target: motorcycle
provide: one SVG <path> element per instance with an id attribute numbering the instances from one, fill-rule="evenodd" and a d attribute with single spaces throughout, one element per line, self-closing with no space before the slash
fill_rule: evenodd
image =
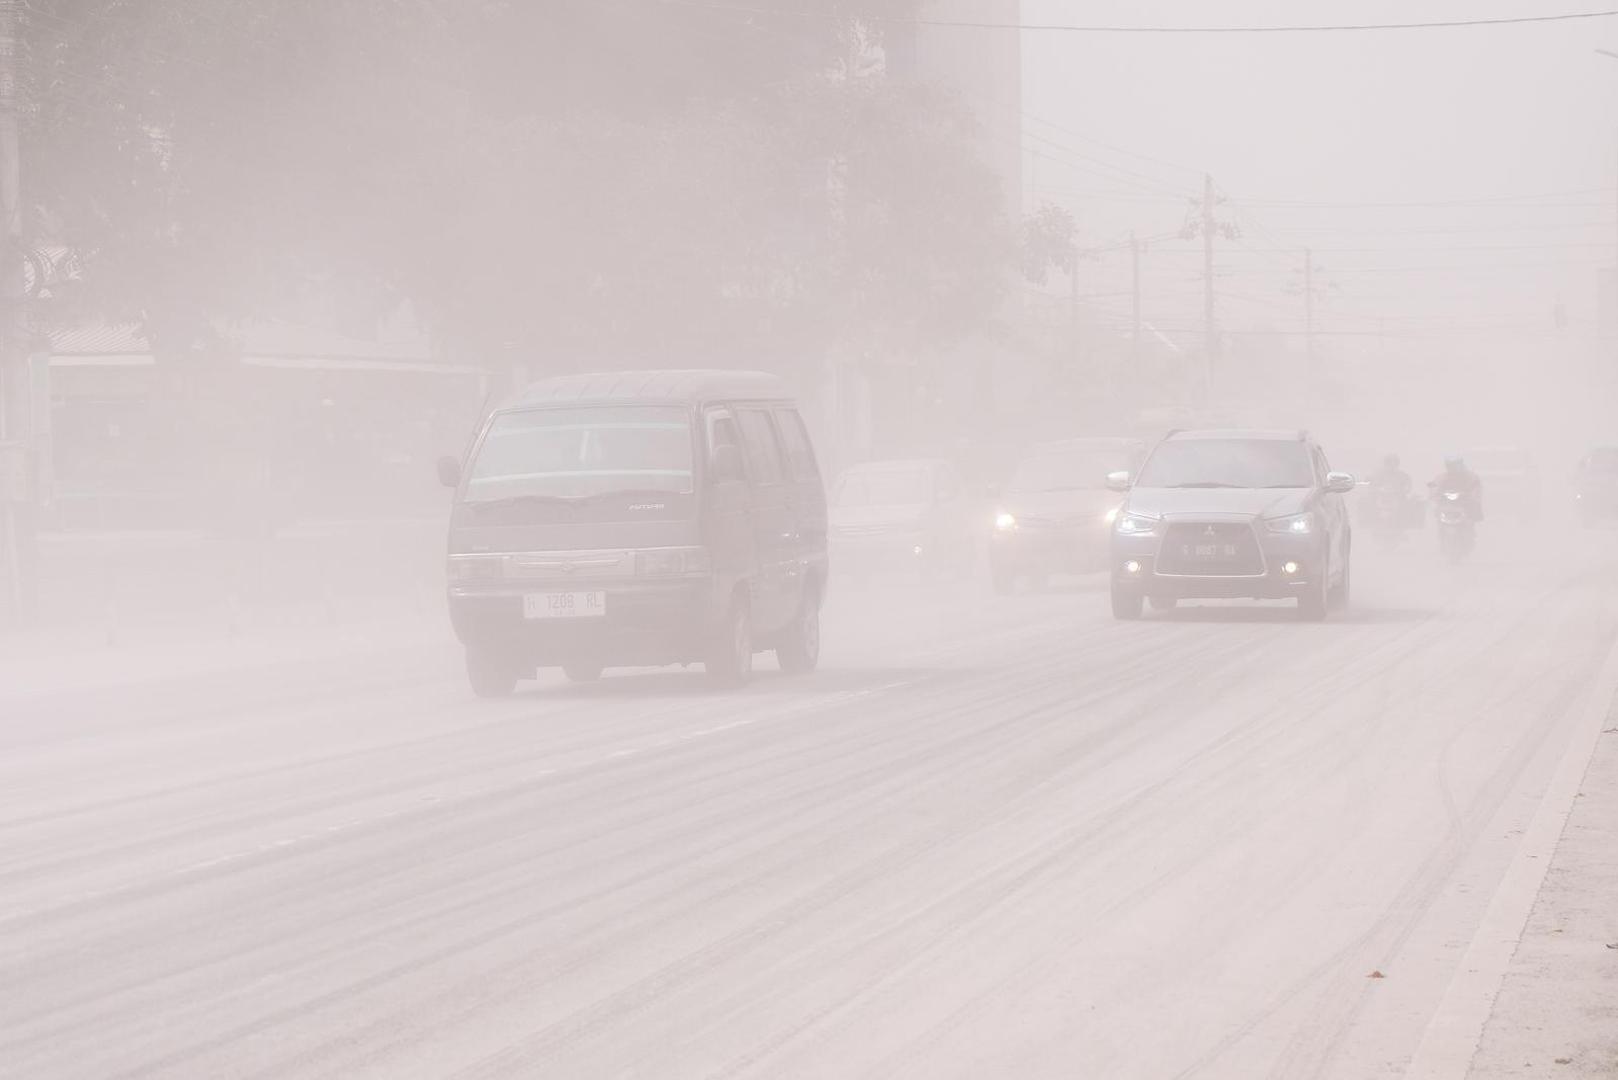
<path id="1" fill-rule="evenodd" d="M 1470 508 L 1461 492 L 1448 489 L 1440 489 L 1435 494 L 1440 551 L 1444 558 L 1453 564 L 1460 563 L 1471 553 L 1475 544 L 1476 526 Z"/>
<path id="2" fill-rule="evenodd" d="M 1396 544 L 1403 540 L 1405 534 L 1412 526 L 1412 519 L 1419 526 L 1421 514 L 1420 503 L 1410 499 L 1405 492 L 1393 486 L 1373 487 L 1369 511 L 1369 526 L 1372 533 L 1385 543 Z"/>

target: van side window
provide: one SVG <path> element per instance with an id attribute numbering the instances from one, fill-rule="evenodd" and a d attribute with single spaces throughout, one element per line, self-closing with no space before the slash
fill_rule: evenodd
<path id="1" fill-rule="evenodd" d="M 780 484 L 785 474 L 781 450 L 775 428 L 768 411 L 762 408 L 743 408 L 736 411 L 743 439 L 750 480 L 758 485 Z"/>
<path id="2" fill-rule="evenodd" d="M 816 479 L 819 474 L 815 454 L 802 417 L 796 409 L 782 409 L 776 411 L 775 417 L 793 477 L 800 481 Z"/>
<path id="3" fill-rule="evenodd" d="M 727 409 L 712 409 L 706 413 L 708 446 L 709 455 L 720 446 L 728 445 L 740 447 L 741 440 L 735 419 Z"/>

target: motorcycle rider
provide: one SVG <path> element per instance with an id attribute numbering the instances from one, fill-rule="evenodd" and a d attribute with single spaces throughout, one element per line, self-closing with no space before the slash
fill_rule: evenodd
<path id="1" fill-rule="evenodd" d="M 1482 488 L 1481 481 L 1477 474 L 1469 469 L 1460 455 L 1447 455 L 1444 459 L 1444 471 L 1429 486 L 1435 495 L 1445 491 L 1458 492 L 1465 507 L 1474 522 L 1481 522 L 1484 517 L 1482 503 Z"/>
<path id="2" fill-rule="evenodd" d="M 1402 469 L 1399 455 L 1389 454 L 1383 459 L 1382 466 L 1371 478 L 1371 486 L 1378 492 L 1394 492 L 1402 498 L 1410 496 L 1413 486 L 1413 481 L 1410 475 Z"/>

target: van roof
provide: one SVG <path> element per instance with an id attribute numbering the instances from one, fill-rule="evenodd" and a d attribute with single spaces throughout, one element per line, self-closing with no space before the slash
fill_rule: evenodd
<path id="1" fill-rule="evenodd" d="M 635 402 L 664 402 L 690 404 L 719 400 L 790 400 L 795 396 L 785 382 L 778 377 L 764 372 L 693 369 L 689 370 L 642 370 L 557 376 L 534 382 L 520 392 L 511 404 L 516 407 L 549 403 Z"/>

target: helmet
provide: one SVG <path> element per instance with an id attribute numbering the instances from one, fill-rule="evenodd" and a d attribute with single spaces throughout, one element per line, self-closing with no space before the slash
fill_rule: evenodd
<path id="1" fill-rule="evenodd" d="M 1383 460 L 1384 467 L 1390 470 L 1397 470 L 1401 465 L 1400 457 L 1396 454 L 1387 454 Z"/>

